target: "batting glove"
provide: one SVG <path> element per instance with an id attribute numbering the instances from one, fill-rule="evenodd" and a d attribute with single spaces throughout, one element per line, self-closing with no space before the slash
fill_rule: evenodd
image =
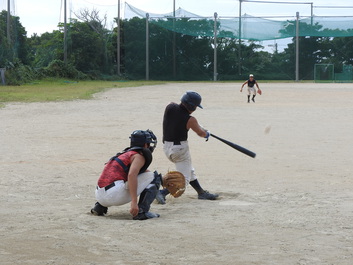
<path id="1" fill-rule="evenodd" d="M 210 136 L 210 132 L 208 131 L 206 131 L 206 136 L 203 138 L 206 138 L 206 141 L 208 141 Z"/>

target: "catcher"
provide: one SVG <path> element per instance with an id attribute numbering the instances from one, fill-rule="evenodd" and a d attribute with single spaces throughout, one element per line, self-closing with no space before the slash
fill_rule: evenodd
<path id="1" fill-rule="evenodd" d="M 192 91 L 188 91 L 181 97 L 181 103 L 179 104 L 172 102 L 166 106 L 163 119 L 163 146 L 164 152 L 168 159 L 175 164 L 176 170 L 180 172 L 184 175 L 186 184 L 190 184 L 198 194 L 198 199 L 207 200 L 215 200 L 220 195 L 210 193 L 202 188 L 197 178 L 191 162 L 191 157 L 188 142 L 188 132 L 191 128 L 198 136 L 208 139 L 211 133 L 200 126 L 196 118 L 190 115 L 198 108 L 196 107 L 202 108 L 201 103 L 202 97 L 196 92 Z M 162 189 L 157 194 L 156 199 L 159 204 L 165 204 L 166 196 L 171 192 L 167 189 Z"/>
<path id="2" fill-rule="evenodd" d="M 145 131 L 141 130 L 135 130 L 130 137 L 130 146 L 110 159 L 106 164 L 103 171 L 98 180 L 97 187 L 95 191 L 95 196 L 97 200 L 96 204 L 91 210 L 92 214 L 100 216 L 107 215 L 108 207 L 113 206 L 119 206 L 131 202 L 130 213 L 134 220 L 142 220 L 159 217 L 159 214 L 150 212 L 150 205 L 154 200 L 159 189 L 162 180 L 160 175 L 156 171 L 153 173 L 147 170 L 152 161 L 152 153 L 157 143 L 157 139 L 153 132 L 149 130 Z"/>
<path id="3" fill-rule="evenodd" d="M 257 89 L 257 93 L 261 95 L 262 93 L 257 82 L 254 78 L 253 74 L 250 74 L 249 77 L 249 79 L 243 83 L 241 88 L 240 91 L 241 93 L 242 91 L 244 86 L 247 84 L 248 96 L 248 103 L 250 103 L 250 98 L 251 94 L 253 94 L 252 99 L 253 102 L 255 103 L 256 90 L 254 86 L 256 85 Z"/>

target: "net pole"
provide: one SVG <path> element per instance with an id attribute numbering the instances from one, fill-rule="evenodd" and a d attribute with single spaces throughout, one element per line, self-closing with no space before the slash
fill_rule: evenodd
<path id="1" fill-rule="evenodd" d="M 215 11 L 214 16 L 214 81 L 217 81 L 217 17 L 218 15 Z"/>
<path id="2" fill-rule="evenodd" d="M 8 44 L 11 45 L 11 41 L 10 26 L 11 19 L 10 14 L 11 9 L 10 4 L 10 0 L 8 0 L 7 3 L 7 34 Z"/>
<path id="3" fill-rule="evenodd" d="M 64 63 L 66 66 L 67 62 L 67 0 L 64 0 Z"/>
<path id="4" fill-rule="evenodd" d="M 148 23 L 149 19 L 149 13 L 146 13 L 146 81 L 150 80 L 149 79 L 149 27 Z"/>
<path id="5" fill-rule="evenodd" d="M 117 27 L 117 73 L 119 77 L 121 75 L 120 64 L 121 59 L 120 52 L 120 0 L 118 0 L 118 10 Z"/>
<path id="6" fill-rule="evenodd" d="M 238 73 L 240 77 L 241 74 L 241 13 L 242 1 L 244 0 L 239 0 L 239 39 L 238 56 Z"/>
<path id="7" fill-rule="evenodd" d="M 295 66 L 296 64 L 295 71 L 295 81 L 298 82 L 299 80 L 299 12 L 296 12 L 296 44 L 295 61 Z"/>
<path id="8" fill-rule="evenodd" d="M 175 0 L 173 0 L 173 42 L 172 46 L 173 44 L 172 50 L 173 48 L 173 77 L 175 81 L 176 79 L 176 48 L 176 39 L 175 24 L 176 20 L 175 15 L 176 17 L 175 8 Z"/>

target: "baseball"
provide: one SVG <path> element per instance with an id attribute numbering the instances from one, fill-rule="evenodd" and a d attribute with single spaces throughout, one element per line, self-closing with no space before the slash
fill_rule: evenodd
<path id="1" fill-rule="evenodd" d="M 264 130 L 264 133 L 267 134 L 269 133 L 271 129 L 271 125 L 267 125 Z"/>

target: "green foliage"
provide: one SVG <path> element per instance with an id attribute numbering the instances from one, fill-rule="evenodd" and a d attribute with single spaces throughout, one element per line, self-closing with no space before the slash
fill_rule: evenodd
<path id="1" fill-rule="evenodd" d="M 31 46 L 31 50 L 30 55 L 32 59 L 31 65 L 36 68 L 40 68 L 47 67 L 52 61 L 57 60 L 63 60 L 63 33 L 57 30 L 50 33 L 46 32 L 39 36 L 36 34 L 33 35 L 28 39 Z"/>
<path id="2" fill-rule="evenodd" d="M 30 81 L 36 78 L 39 76 L 30 66 L 22 64 L 22 63 L 17 60 L 13 63 L 11 62 L 7 62 L 6 65 L 5 79 L 7 85 L 13 85 L 17 86 Z"/>
<path id="3" fill-rule="evenodd" d="M 10 40 L 7 39 L 6 24 L 7 11 L 1 11 L 0 16 L 0 67 L 7 67 L 6 78 L 8 83 L 19 85 L 41 77 L 69 78 L 76 80 L 92 79 L 115 80 L 124 78 L 134 80 L 145 79 L 146 73 L 146 19 L 135 17 L 129 20 L 120 21 L 121 32 L 106 29 L 97 12 L 85 11 L 80 21 L 73 19 L 68 23 L 67 64 L 63 64 L 64 56 L 64 25 L 60 23 L 57 30 L 39 35 L 35 34 L 29 38 L 26 37 L 26 32 L 18 17 L 11 16 L 12 35 Z M 149 30 L 149 78 L 156 80 L 213 80 L 214 59 L 213 36 L 214 21 L 210 19 L 196 20 L 187 18 L 151 20 L 148 24 Z M 216 25 L 218 29 L 217 48 L 217 71 L 219 80 L 244 80 L 250 72 L 256 75 L 256 79 L 295 79 L 295 38 L 283 52 L 271 53 L 259 50 L 263 48 L 258 42 L 242 40 L 240 44 L 236 38 L 238 21 L 219 19 Z M 314 65 L 318 63 L 330 63 L 335 65 L 335 70 L 342 71 L 343 65 L 353 64 L 353 37 L 327 37 L 336 33 L 340 36 L 353 36 L 353 31 L 347 23 L 347 28 L 336 30 L 320 24 L 320 20 L 315 17 L 313 21 L 300 19 L 299 56 L 300 79 L 313 79 Z M 279 22 L 278 36 L 294 36 L 296 21 Z M 117 37 L 121 42 L 121 71 L 123 76 L 116 77 Z M 259 25 L 259 28 L 266 27 L 253 18 L 245 17 L 243 25 Z M 244 38 L 258 28 L 251 27 L 248 32 L 244 32 Z"/>
<path id="4" fill-rule="evenodd" d="M 55 60 L 50 63 L 48 67 L 45 67 L 42 71 L 44 76 L 60 78 L 60 77 L 73 79 L 76 80 L 81 80 L 88 79 L 88 76 L 80 71 L 77 70 L 73 65 L 69 64 L 64 65 L 66 64 L 62 61 L 60 60 Z"/>

